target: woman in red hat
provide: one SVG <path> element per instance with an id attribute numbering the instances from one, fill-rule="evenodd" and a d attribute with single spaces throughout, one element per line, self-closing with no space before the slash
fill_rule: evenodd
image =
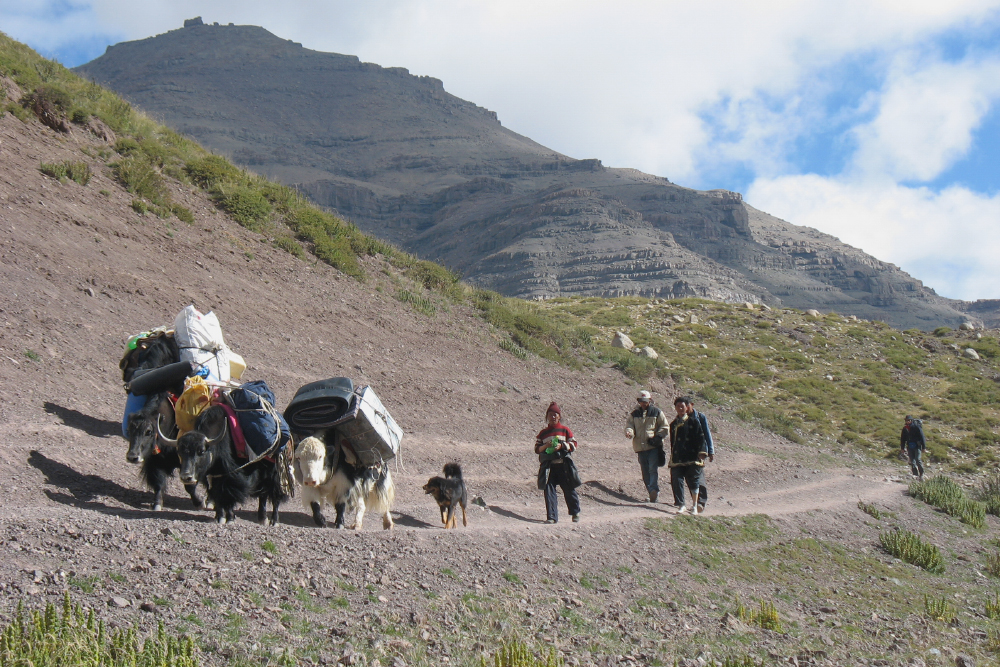
<path id="1" fill-rule="evenodd" d="M 561 487 L 573 522 L 578 522 L 580 514 L 580 502 L 576 487 L 580 485 L 580 479 L 571 455 L 576 449 L 577 443 L 571 430 L 561 423 L 561 410 L 556 403 L 552 401 L 546 412 L 547 426 L 537 434 L 534 452 L 539 456 L 540 467 L 538 477 L 538 487 L 545 492 L 547 524 L 555 524 L 558 520 L 558 506 L 557 487 Z"/>

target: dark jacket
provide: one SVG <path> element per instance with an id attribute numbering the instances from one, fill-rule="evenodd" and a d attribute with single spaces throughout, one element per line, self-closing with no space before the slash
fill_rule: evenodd
<path id="1" fill-rule="evenodd" d="M 917 421 L 912 421 L 909 426 L 904 426 L 901 432 L 900 443 L 900 448 L 905 449 L 911 443 L 918 444 L 921 450 L 926 450 L 926 443 L 924 434 L 922 430 L 922 425 Z"/>
<path id="2" fill-rule="evenodd" d="M 699 419 L 685 415 L 675 419 L 670 424 L 670 433 L 671 451 L 668 466 L 672 468 L 681 466 L 692 465 L 704 466 L 704 458 L 698 455 L 708 453 L 707 444 L 703 428 Z"/>
<path id="3" fill-rule="evenodd" d="M 707 418 L 705 414 L 695 410 L 692 414 L 697 417 L 703 429 L 707 446 L 707 451 L 710 456 L 714 456 L 714 443 L 708 423 Z"/>

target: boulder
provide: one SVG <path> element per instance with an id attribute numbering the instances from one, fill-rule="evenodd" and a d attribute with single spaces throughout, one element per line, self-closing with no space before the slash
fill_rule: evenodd
<path id="1" fill-rule="evenodd" d="M 690 315 L 690 323 L 693 324 L 697 324 L 699 323 L 699 319 L 697 315 L 693 313 L 691 314 Z"/>
<path id="2" fill-rule="evenodd" d="M 744 302 L 744 307 L 749 310 L 754 310 L 754 304 L 753 304 L 749 302 Z"/>
<path id="3" fill-rule="evenodd" d="M 681 323 L 685 322 L 685 318 L 681 315 L 674 315 L 673 318 L 676 322 Z"/>
<path id="4" fill-rule="evenodd" d="M 765 304 L 761 303 L 760 306 L 762 310 L 766 312 L 770 312 L 772 309 L 768 306 Z"/>
<path id="5" fill-rule="evenodd" d="M 630 350 L 634 347 L 634 344 L 628 336 L 622 332 L 616 332 L 615 336 L 612 342 L 612 346 L 615 347 Z"/>
<path id="6" fill-rule="evenodd" d="M 973 331 L 976 327 L 970 322 L 964 322 L 959 326 L 959 330 L 964 331 Z"/>
<path id="7" fill-rule="evenodd" d="M 93 135 L 110 145 L 114 145 L 117 139 L 114 131 L 99 118 L 91 116 L 88 120 L 86 127 Z"/>
<path id="8" fill-rule="evenodd" d="M 964 356 L 970 359 L 979 361 L 980 357 L 975 349 L 971 348 L 966 348 L 964 351 Z"/>
<path id="9" fill-rule="evenodd" d="M 820 312 L 818 310 L 814 309 L 809 309 L 805 311 L 806 316 L 815 317 L 817 318 L 822 316 Z"/>
<path id="10" fill-rule="evenodd" d="M 652 347 L 646 346 L 641 349 L 641 354 L 645 357 L 654 360 L 658 359 L 658 354 Z"/>

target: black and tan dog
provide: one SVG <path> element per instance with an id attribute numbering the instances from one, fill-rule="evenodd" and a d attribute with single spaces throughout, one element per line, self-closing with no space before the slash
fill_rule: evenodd
<path id="1" fill-rule="evenodd" d="M 443 471 L 444 477 L 434 476 L 423 487 L 425 493 L 433 496 L 439 505 L 442 521 L 446 529 L 457 527 L 456 506 L 461 506 L 463 521 L 463 526 L 467 526 L 467 519 L 466 510 L 468 499 L 468 492 L 462 477 L 461 467 L 456 463 L 445 464 Z"/>

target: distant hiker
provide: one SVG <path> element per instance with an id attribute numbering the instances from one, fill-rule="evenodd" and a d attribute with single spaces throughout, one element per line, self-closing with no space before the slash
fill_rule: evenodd
<path id="1" fill-rule="evenodd" d="M 900 438 L 900 452 L 907 455 L 911 470 L 911 474 L 922 480 L 924 472 L 921 460 L 923 451 L 927 448 L 921 420 L 915 419 L 908 414 L 905 418 Z"/>
<path id="2" fill-rule="evenodd" d="M 577 449 L 577 443 L 571 430 L 561 423 L 561 410 L 556 403 L 552 402 L 547 409 L 545 418 L 548 425 L 537 434 L 534 449 L 539 458 L 538 488 L 545 492 L 547 524 L 555 524 L 558 520 L 558 503 L 557 486 L 562 488 L 566 503 L 573 522 L 578 522 L 580 515 L 580 501 L 576 489 L 581 483 L 579 475 L 571 455 Z"/>
<path id="3" fill-rule="evenodd" d="M 663 438 L 669 434 L 669 427 L 664 412 L 651 404 L 651 392 L 643 390 L 637 396 L 638 407 L 629 414 L 626 424 L 625 436 L 632 439 L 633 450 L 637 453 L 642 479 L 648 493 L 650 502 L 656 502 L 658 495 L 658 467 L 664 465 L 665 461 L 661 461 L 659 457 L 664 456 Z"/>
<path id="4" fill-rule="evenodd" d="M 692 417 L 698 420 L 702 427 L 707 445 L 708 458 L 708 462 L 714 462 L 714 444 L 706 415 L 694 409 L 693 403 L 687 403 L 687 414 Z M 703 474 L 698 497 L 698 505 L 699 513 L 704 512 L 708 499 L 708 494 L 704 476 Z"/>
<path id="5" fill-rule="evenodd" d="M 691 512 L 699 514 L 698 500 L 701 487 L 704 483 L 704 462 L 708 455 L 707 443 L 701 421 L 688 414 L 688 407 L 692 404 L 689 397 L 677 397 L 674 402 L 676 417 L 670 424 L 670 440 L 671 446 L 669 466 L 671 470 L 671 480 L 673 489 L 674 503 L 678 513 L 687 513 L 688 509 L 685 502 L 684 489 L 686 484 L 693 498 Z"/>

